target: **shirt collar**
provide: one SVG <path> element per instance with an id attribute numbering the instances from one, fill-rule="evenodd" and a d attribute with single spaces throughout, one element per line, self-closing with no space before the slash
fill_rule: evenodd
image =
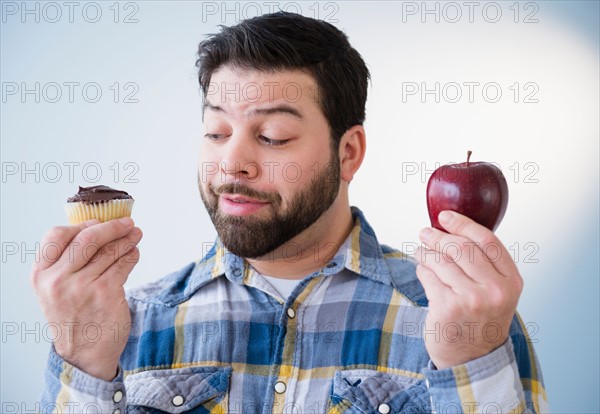
<path id="1" fill-rule="evenodd" d="M 372 228 L 366 220 L 362 211 L 353 205 L 351 210 L 354 221 L 354 225 L 349 235 L 332 260 L 322 269 L 314 274 L 332 275 L 340 272 L 345 268 L 359 275 L 384 284 L 393 286 L 414 303 L 425 306 L 426 302 L 424 293 L 420 284 L 416 278 L 414 261 L 405 255 L 386 246 L 380 245 Z M 250 271 L 250 266 L 246 260 L 228 251 L 218 237 L 209 252 L 201 259 L 181 270 L 179 280 L 173 287 L 160 293 L 158 299 L 168 305 L 173 306 L 186 300 L 195 293 L 198 289 L 212 280 L 223 276 L 232 282 L 238 284 L 243 284 Z"/>

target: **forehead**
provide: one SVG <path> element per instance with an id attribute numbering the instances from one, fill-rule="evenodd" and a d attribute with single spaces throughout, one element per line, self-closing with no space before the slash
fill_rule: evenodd
<path id="1" fill-rule="evenodd" d="M 286 70 L 267 72 L 250 69 L 241 69 L 228 66 L 224 66 L 213 73 L 206 94 L 206 101 L 211 106 L 228 107 L 240 110 L 250 107 L 261 106 L 276 103 L 299 107 L 309 111 L 313 109 L 318 109 L 317 92 L 317 84 L 314 78 L 306 72 L 299 70 Z"/>

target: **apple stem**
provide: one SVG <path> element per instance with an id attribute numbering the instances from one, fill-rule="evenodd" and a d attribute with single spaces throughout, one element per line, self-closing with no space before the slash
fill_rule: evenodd
<path id="1" fill-rule="evenodd" d="M 473 151 L 469 150 L 467 152 L 467 167 L 469 163 L 469 162 L 472 152 Z"/>

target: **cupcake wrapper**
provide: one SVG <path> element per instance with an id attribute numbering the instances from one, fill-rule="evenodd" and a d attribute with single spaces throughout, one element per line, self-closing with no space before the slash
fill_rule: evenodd
<path id="1" fill-rule="evenodd" d="M 80 202 L 66 203 L 64 207 L 69 221 L 72 225 L 81 223 L 88 220 L 97 219 L 103 222 L 108 221 L 112 219 L 131 216 L 132 207 L 134 203 L 134 199 L 117 199 L 105 202 L 89 204 Z"/>

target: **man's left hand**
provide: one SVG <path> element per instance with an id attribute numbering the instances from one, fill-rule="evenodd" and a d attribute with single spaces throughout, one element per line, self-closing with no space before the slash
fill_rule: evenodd
<path id="1" fill-rule="evenodd" d="M 509 330 L 523 286 L 523 280 L 509 253 L 493 232 L 461 214 L 451 211 L 444 211 L 439 214 L 439 222 L 449 233 L 432 228 L 424 228 L 418 236 L 427 248 L 419 248 L 414 255 L 418 263 L 416 271 L 429 301 L 429 307 L 424 335 L 427 350 L 432 361 L 439 370 L 461 364 L 485 355 L 502 345 L 508 337 Z"/>

